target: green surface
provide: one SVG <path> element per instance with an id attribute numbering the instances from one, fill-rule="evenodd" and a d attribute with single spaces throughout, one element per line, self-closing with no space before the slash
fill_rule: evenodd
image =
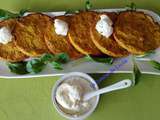
<path id="1" fill-rule="evenodd" d="M 21 9 L 29 9 L 39 11 L 55 11 L 62 10 L 75 9 L 79 9 L 84 8 L 85 0 L 2 0 L 4 1 L 0 3 L 0 7 L 4 9 L 15 11 L 19 11 Z M 160 2 L 159 0 L 91 0 L 94 8 L 108 8 L 123 7 L 130 3 L 132 1 L 135 3 L 136 3 L 137 7 L 141 8 L 145 8 L 150 9 L 155 11 L 159 11 L 160 14 Z"/>
<path id="2" fill-rule="evenodd" d="M 47 77 L 45 78 L 19 79 L 0 79 L 0 120 L 63 120 L 63 118 L 57 113 L 52 105 L 51 97 L 51 89 L 58 77 Z M 143 75 L 138 85 L 132 88 L 119 91 L 107 94 L 102 96 L 99 104 L 95 112 L 87 120 L 160 120 L 160 113 L 159 115 L 160 108 L 160 93 L 159 95 L 160 87 L 160 76 L 147 75 Z M 7 0 L 3 1 L 1 0 L 0 7 L 1 8 L 13 11 L 18 11 L 23 8 L 30 9 L 36 11 L 53 11 L 72 9 L 77 9 L 84 8 L 84 0 Z M 122 7 L 129 3 L 129 0 L 92 0 L 93 2 L 94 8 L 103 8 Z M 131 0 L 136 3 L 138 7 L 150 9 L 160 13 L 160 0 Z M 132 77 L 128 74 L 114 74 L 106 80 L 101 83 L 100 87 L 106 86 L 115 82 L 122 79 Z M 98 75 L 94 75 L 94 78 L 98 78 Z"/>
<path id="3" fill-rule="evenodd" d="M 49 78 L 44 78 L 22 79 L 4 79 L 0 80 L 0 120 L 64 120 L 55 110 L 52 104 L 51 97 L 50 98 L 52 87 L 58 77 L 47 77 Z M 101 97 L 99 104 L 95 112 L 87 119 L 90 120 L 146 120 L 156 120 L 160 119 L 160 113 L 159 115 L 160 107 L 160 93 L 159 95 L 160 87 L 160 76 L 143 75 L 138 85 L 134 87 L 127 89 L 106 94 Z M 101 83 L 100 87 L 106 86 L 111 84 L 119 80 L 132 77 L 128 74 L 117 74 L 111 76 L 107 79 Z M 94 78 L 97 79 L 97 75 L 94 75 Z"/>

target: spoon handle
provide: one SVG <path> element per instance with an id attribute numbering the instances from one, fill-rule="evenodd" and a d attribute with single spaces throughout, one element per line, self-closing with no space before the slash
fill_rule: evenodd
<path id="1" fill-rule="evenodd" d="M 85 94 L 83 100 L 84 98 L 84 101 L 88 100 L 93 97 L 101 94 L 106 93 L 117 90 L 127 88 L 131 86 L 132 85 L 132 81 L 128 79 L 124 79 L 126 80 L 123 80 L 114 84 L 104 88 L 100 89 L 96 91 L 95 91 Z"/>

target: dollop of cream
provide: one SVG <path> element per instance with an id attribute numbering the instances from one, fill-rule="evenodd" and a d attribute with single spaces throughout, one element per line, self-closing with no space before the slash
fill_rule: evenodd
<path id="1" fill-rule="evenodd" d="M 55 31 L 57 35 L 59 35 L 66 36 L 68 32 L 69 27 L 68 29 L 68 23 L 64 21 L 59 19 L 55 19 L 54 22 Z"/>
<path id="2" fill-rule="evenodd" d="M 95 89 L 91 87 L 91 83 L 87 80 L 81 77 L 77 76 L 70 76 L 72 77 L 67 78 L 57 87 L 56 91 L 56 95 L 55 95 L 57 103 L 61 106 L 60 107 L 63 111 L 72 115 L 79 115 L 84 113 L 88 111 L 92 107 L 95 102 L 95 98 L 88 100 L 87 101 L 83 100 L 83 98 L 85 94 L 94 90 Z"/>
<path id="3" fill-rule="evenodd" d="M 71 76 L 69 77 L 64 79 L 61 84 L 57 86 L 55 96 L 56 101 L 61 110 L 66 113 L 74 116 L 75 117 L 76 117 L 83 114 L 87 112 L 93 107 L 96 102 L 96 97 L 94 97 L 88 100 L 87 101 L 83 99 L 85 94 L 91 92 L 95 90 L 95 88 L 91 86 L 91 82 L 88 80 L 82 77 L 78 76 Z"/>
<path id="4" fill-rule="evenodd" d="M 100 18 L 101 19 L 97 22 L 96 26 L 96 30 L 102 35 L 108 38 L 109 37 L 112 35 L 113 31 L 113 26 L 112 28 L 113 23 L 111 19 L 106 15 L 101 15 Z"/>
<path id="5" fill-rule="evenodd" d="M 80 109 L 80 108 L 79 104 L 82 98 L 81 99 L 82 95 L 82 89 L 77 85 L 73 85 L 66 83 L 62 83 L 58 88 L 56 93 L 56 97 L 57 101 L 63 108 L 74 111 L 79 111 Z"/>
<path id="6" fill-rule="evenodd" d="M 0 27 L 0 43 L 5 44 L 6 44 L 12 41 L 12 35 L 10 30 L 6 27 L 2 27 L 1 29 Z"/>

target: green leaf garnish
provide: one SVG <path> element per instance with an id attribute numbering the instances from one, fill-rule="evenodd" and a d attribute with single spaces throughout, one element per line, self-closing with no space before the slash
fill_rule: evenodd
<path id="1" fill-rule="evenodd" d="M 28 72 L 31 73 L 37 73 L 41 72 L 44 68 L 46 64 L 42 61 L 39 59 L 34 59 L 32 60 L 27 62 L 26 67 Z"/>
<path id="2" fill-rule="evenodd" d="M 20 17 L 24 16 L 25 13 L 29 11 L 30 10 L 24 9 L 22 9 L 21 11 L 20 9 L 19 16 Z"/>
<path id="3" fill-rule="evenodd" d="M 69 60 L 69 56 L 65 53 L 61 53 L 56 55 L 55 56 L 55 60 L 53 61 L 60 63 L 62 63 L 63 64 L 68 62 Z"/>
<path id="4" fill-rule="evenodd" d="M 138 83 L 141 76 L 141 72 L 134 58 L 132 58 L 133 66 L 133 73 L 132 74 L 134 86 L 135 85 Z"/>
<path id="5" fill-rule="evenodd" d="M 22 74 L 21 75 L 29 73 L 26 68 L 26 66 L 27 62 L 17 62 L 15 63 L 8 63 L 8 66 L 11 72 L 18 74 Z"/>
<path id="6" fill-rule="evenodd" d="M 86 0 L 85 5 L 85 10 L 87 11 L 91 9 L 92 8 L 92 4 L 91 4 L 90 0 Z M 70 9 L 66 11 L 65 14 L 65 15 L 69 14 L 73 14 L 78 13 L 82 10 L 72 10 Z"/>
<path id="7" fill-rule="evenodd" d="M 138 55 L 135 57 L 142 58 L 147 57 L 153 54 L 155 54 L 155 51 L 151 51 L 147 52 L 142 55 Z"/>
<path id="8" fill-rule="evenodd" d="M 135 11 L 136 9 L 136 4 L 133 2 L 132 1 L 130 5 L 126 5 L 126 9 L 131 11 Z"/>
<path id="9" fill-rule="evenodd" d="M 91 9 L 92 7 L 91 1 L 90 0 L 86 0 L 85 5 L 85 10 L 87 11 Z M 65 14 L 65 15 L 69 14 L 73 14 L 78 13 L 82 10 L 72 10 L 70 9 L 66 11 Z"/>
<path id="10" fill-rule="evenodd" d="M 89 55 L 88 54 L 87 59 L 89 59 L 93 61 L 103 63 L 112 64 L 114 59 L 112 57 L 108 56 L 95 56 Z"/>
<path id="11" fill-rule="evenodd" d="M 69 56 L 65 53 L 59 53 L 61 54 L 54 55 L 50 54 L 46 54 L 41 57 L 41 60 L 46 63 L 50 63 L 55 69 L 62 70 L 63 69 L 61 64 L 64 64 L 68 62 L 69 60 Z"/>
<path id="12" fill-rule="evenodd" d="M 56 62 L 52 61 L 54 62 L 51 62 L 51 66 L 52 65 L 54 69 L 61 70 L 63 70 L 61 63 Z"/>
<path id="13" fill-rule="evenodd" d="M 91 4 L 90 0 L 86 0 L 85 7 L 86 12 L 87 11 L 91 9 L 92 8 L 92 4 Z"/>
<path id="14" fill-rule="evenodd" d="M 42 60 L 40 61 L 47 63 L 54 60 L 55 58 L 56 57 L 52 54 L 46 54 L 42 55 L 40 59 Z"/>
<path id="15" fill-rule="evenodd" d="M 160 70 L 160 63 L 154 60 L 150 60 L 149 62 L 153 68 L 158 69 L 156 70 Z"/>
<path id="16" fill-rule="evenodd" d="M 4 20 L 12 18 L 16 18 L 20 15 L 18 14 L 17 14 L 10 12 L 6 10 L 0 9 L 0 20 Z"/>
<path id="17" fill-rule="evenodd" d="M 28 10 L 23 9 L 19 11 L 21 12 L 17 13 L 13 13 L 6 10 L 0 9 L 0 20 L 6 20 L 11 18 L 15 18 L 22 17 Z"/>
<path id="18" fill-rule="evenodd" d="M 18 74 L 22 74 L 33 73 L 35 73 L 33 74 L 41 72 L 45 67 L 46 65 L 50 63 L 55 69 L 61 70 L 63 69 L 62 64 L 64 64 L 68 62 L 69 61 L 69 57 L 66 53 L 62 53 L 60 54 L 55 55 L 49 54 L 45 54 L 39 58 L 33 59 L 29 61 L 23 62 L 12 63 L 8 63 L 8 68 L 9 68 L 11 72 Z"/>

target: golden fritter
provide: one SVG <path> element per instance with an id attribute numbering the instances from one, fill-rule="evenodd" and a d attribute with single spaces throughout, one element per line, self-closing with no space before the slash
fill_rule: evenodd
<path id="1" fill-rule="evenodd" d="M 113 36 L 112 35 L 108 38 L 102 35 L 95 29 L 97 22 L 100 18 L 99 16 L 98 18 L 94 23 L 92 27 L 90 29 L 92 40 L 95 45 L 99 50 L 105 54 L 110 55 L 108 56 L 119 57 L 127 56 L 129 54 L 127 50 L 126 50 L 120 46 L 118 44 L 115 40 Z M 113 24 L 115 23 L 117 16 L 117 14 L 115 13 L 102 13 L 98 16 L 102 15 L 106 15 L 112 20 Z"/>
<path id="2" fill-rule="evenodd" d="M 159 47 L 160 45 L 160 27 L 157 22 L 156 24 L 154 21 L 150 16 L 145 14 L 142 12 L 138 12 L 126 11 L 128 12 L 123 12 L 119 15 L 115 25 L 115 29 L 114 36 L 116 40 L 119 44 L 130 52 L 134 54 L 143 54 L 148 51 L 153 50 Z"/>
<path id="3" fill-rule="evenodd" d="M 83 54 L 87 54 L 98 55 L 102 54 L 94 44 L 91 38 L 90 31 L 90 29 L 93 23 L 96 19 L 98 13 L 89 11 L 87 12 L 81 12 L 73 16 L 71 20 L 71 23 L 68 35 L 69 37 L 69 39 L 71 43 L 77 50 Z"/>
<path id="4" fill-rule="evenodd" d="M 71 59 L 76 59 L 82 57 L 82 54 L 77 51 L 70 43 L 68 39 L 68 36 L 57 35 L 55 31 L 54 22 L 55 19 L 59 19 L 64 21 L 70 25 L 70 17 L 72 16 L 57 16 L 59 17 L 54 17 L 52 22 L 49 24 L 51 24 L 47 30 L 50 30 L 46 32 L 49 34 L 46 36 L 45 41 L 49 49 L 53 54 L 66 53 L 70 56 Z"/>
<path id="5" fill-rule="evenodd" d="M 39 13 L 35 14 L 31 14 L 27 16 L 20 18 L 16 25 L 14 30 L 13 32 L 15 36 L 15 42 L 17 47 L 23 52 L 29 56 L 30 56 L 34 57 L 39 56 L 45 53 L 48 53 L 49 51 L 46 44 L 44 39 L 47 31 L 48 31 L 47 29 L 50 24 L 52 18 L 49 17 L 49 16 L 42 14 Z"/>
<path id="6" fill-rule="evenodd" d="M 1 44 L 0 42 L 0 58 L 6 60 L 10 62 L 18 62 L 24 60 L 26 57 L 27 59 L 27 56 L 21 52 L 19 51 L 14 42 L 15 38 L 16 37 L 12 36 L 12 41 L 6 44 Z M 11 19 L 7 20 L 0 22 L 0 28 L 3 27 L 7 27 L 10 31 L 11 29 L 11 33 L 12 33 L 12 29 L 13 30 L 16 23 L 16 19 Z"/>

